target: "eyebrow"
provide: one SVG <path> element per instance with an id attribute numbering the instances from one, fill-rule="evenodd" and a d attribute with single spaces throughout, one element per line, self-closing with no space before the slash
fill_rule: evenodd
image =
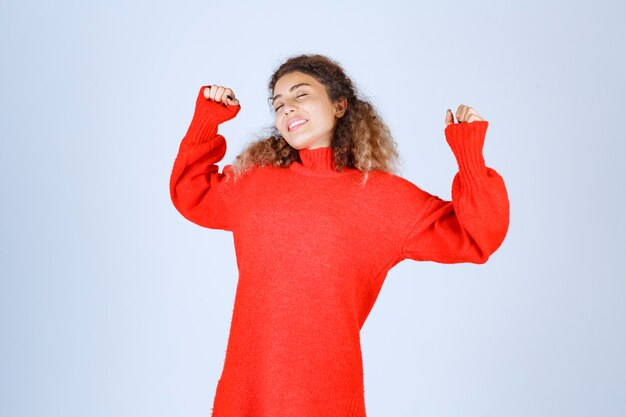
<path id="1" fill-rule="evenodd" d="M 298 84 L 297 84 L 291 87 L 289 91 L 291 91 L 290 92 L 299 87 L 302 86 L 307 85 L 305 86 L 310 86 L 310 84 L 303 82 Z M 272 98 L 272 102 L 274 102 L 277 98 L 281 96 L 281 94 L 278 94 Z"/>

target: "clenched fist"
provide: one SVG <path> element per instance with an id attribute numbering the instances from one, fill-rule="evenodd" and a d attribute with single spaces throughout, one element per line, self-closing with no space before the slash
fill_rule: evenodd
<path id="1" fill-rule="evenodd" d="M 212 121 L 219 124 L 232 119 L 236 116 L 241 109 L 240 103 L 235 97 L 234 93 L 231 89 L 216 85 L 202 85 L 197 96 L 194 117 L 195 120 L 204 120 L 209 113 Z"/>
<path id="2" fill-rule="evenodd" d="M 484 121 L 473 108 L 461 104 L 458 108 L 456 112 L 456 116 L 459 123 L 470 123 L 474 121 Z M 447 128 L 448 124 L 449 125 L 454 123 L 454 118 L 450 109 L 448 109 L 446 113 L 445 123 Z"/>
<path id="3" fill-rule="evenodd" d="M 230 105 L 239 105 L 239 101 L 235 97 L 234 93 L 232 89 L 221 86 L 215 85 L 212 85 L 205 87 L 203 93 L 205 98 L 206 98 L 210 101 L 221 102 L 223 106 Z"/>

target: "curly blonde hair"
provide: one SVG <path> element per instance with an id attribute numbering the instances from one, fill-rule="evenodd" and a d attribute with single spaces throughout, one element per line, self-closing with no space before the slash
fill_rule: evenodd
<path id="1" fill-rule="evenodd" d="M 331 143 L 333 149 L 336 169 L 340 172 L 346 166 L 354 168 L 364 173 L 367 181 L 367 172 L 375 170 L 396 173 L 399 155 L 396 145 L 388 128 L 372 104 L 360 96 L 352 81 L 345 73 L 339 63 L 325 56 L 317 54 L 304 54 L 289 58 L 277 68 L 271 77 L 268 85 L 269 95 L 268 102 L 271 108 L 271 99 L 276 82 L 284 75 L 297 71 L 310 75 L 325 86 L 329 98 L 333 103 L 343 97 L 347 98 L 348 104 L 345 114 L 338 119 Z M 289 145 L 274 125 L 266 127 L 269 132 L 261 133 L 257 139 L 247 145 L 231 166 L 236 177 L 255 166 L 271 165 L 285 167 L 296 161 L 301 162 L 298 150 Z"/>

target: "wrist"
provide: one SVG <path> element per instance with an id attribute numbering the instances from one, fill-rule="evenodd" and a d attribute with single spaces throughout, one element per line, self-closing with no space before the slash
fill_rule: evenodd
<path id="1" fill-rule="evenodd" d="M 241 105 L 231 105 L 206 98 L 204 94 L 205 85 L 200 90 L 196 102 L 194 114 L 187 134 L 191 137 L 193 142 L 203 142 L 211 139 L 216 135 L 220 124 L 235 117 L 241 109 Z"/>
<path id="2" fill-rule="evenodd" d="M 456 158 L 459 168 L 459 172 L 466 177 L 478 177 L 486 175 L 487 171 L 483 155 L 483 148 L 486 132 L 488 125 L 488 121 L 475 121 L 468 123 L 457 123 L 448 125 L 445 130 L 446 139 Z"/>

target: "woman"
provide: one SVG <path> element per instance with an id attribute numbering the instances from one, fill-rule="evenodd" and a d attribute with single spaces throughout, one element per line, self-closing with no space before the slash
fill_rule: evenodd
<path id="1" fill-rule="evenodd" d="M 372 308 L 389 270 L 404 259 L 445 263 L 484 263 L 502 243 L 509 226 L 509 202 L 503 178 L 485 164 L 481 151 L 488 124 L 471 107 L 460 105 L 456 113 L 457 124 L 448 108 L 445 135 L 460 167 L 452 182 L 452 202 L 440 199 L 394 173 L 398 152 L 388 129 L 371 104 L 360 98 L 339 64 L 322 55 L 302 55 L 290 58 L 275 71 L 268 86 L 275 119 L 272 135 L 249 144 L 232 165 L 225 165 L 221 174 L 217 165 L 227 151 L 225 138 L 217 133 L 219 124 L 236 117 L 241 107 L 232 89 L 221 86 L 203 86 L 198 95 L 194 116 L 180 146 L 171 175 L 170 190 L 173 203 L 183 216 L 201 226 L 233 232 L 239 276 L 224 366 L 213 404 L 213 417 L 258 416 L 365 416 L 360 330 Z"/>

